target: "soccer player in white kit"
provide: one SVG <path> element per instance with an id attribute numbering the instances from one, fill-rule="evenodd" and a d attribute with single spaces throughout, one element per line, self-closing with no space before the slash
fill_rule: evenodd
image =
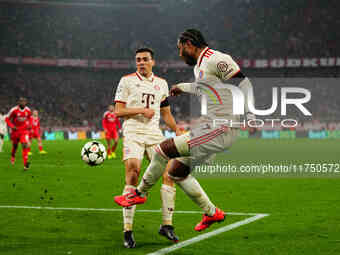
<path id="1" fill-rule="evenodd" d="M 168 84 L 165 80 L 154 75 L 152 69 L 155 63 L 153 50 L 146 48 L 141 48 L 136 51 L 136 62 L 137 72 L 122 77 L 117 88 L 115 98 L 115 113 L 117 117 L 122 117 L 125 119 L 123 125 L 123 159 L 125 166 L 125 186 L 122 194 L 126 194 L 136 189 L 142 161 L 145 153 L 150 160 L 152 158 L 153 146 L 160 143 L 165 139 L 159 127 L 160 115 L 167 126 L 179 135 L 181 132 L 177 128 L 176 123 L 172 115 L 167 97 L 169 96 Z M 172 218 L 174 209 L 175 197 L 175 190 L 174 183 L 166 173 L 163 178 L 163 183 L 161 190 L 163 222 L 158 233 L 177 243 L 178 238 L 175 234 L 172 224 Z M 136 244 L 133 236 L 132 227 L 135 210 L 135 206 L 131 206 L 123 209 L 124 228 L 124 246 L 128 248 L 134 248 Z"/>
<path id="2" fill-rule="evenodd" d="M 5 121 L 6 116 L 4 112 L 0 112 L 0 152 L 2 152 L 4 141 L 4 137 L 7 132 L 7 125 Z"/>
<path id="3" fill-rule="evenodd" d="M 177 95 L 183 92 L 194 93 L 198 95 L 206 95 L 207 107 L 207 114 L 202 117 L 202 121 L 196 126 L 192 127 L 191 132 L 165 141 L 155 147 L 155 153 L 137 189 L 124 196 L 115 196 L 116 203 L 124 207 L 144 203 L 146 199 L 146 194 L 162 175 L 164 167 L 170 159 L 174 159 L 168 171 L 169 175 L 183 190 L 204 212 L 203 219 L 195 227 L 195 231 L 201 231 L 207 228 L 213 223 L 223 221 L 226 214 L 212 203 L 196 179 L 190 174 L 195 165 L 200 164 L 213 155 L 231 147 L 239 133 L 240 115 L 233 115 L 233 97 L 230 89 L 237 87 L 241 90 L 246 102 L 249 100 L 254 102 L 252 85 L 240 70 L 239 66 L 229 55 L 210 49 L 200 31 L 193 29 L 188 29 L 180 35 L 177 44 L 180 56 L 189 66 L 194 66 L 195 83 L 180 83 L 171 88 L 170 95 Z M 250 118 L 255 118 L 249 111 L 247 104 L 244 105 L 246 115 Z M 217 119 L 228 120 L 228 124 L 232 123 L 235 125 L 226 125 L 227 121 L 219 122 L 213 121 Z"/>

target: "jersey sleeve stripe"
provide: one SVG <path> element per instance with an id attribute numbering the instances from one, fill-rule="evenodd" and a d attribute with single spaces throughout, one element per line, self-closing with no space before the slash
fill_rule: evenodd
<path id="1" fill-rule="evenodd" d="M 200 60 L 199 61 L 198 66 L 200 66 L 202 62 L 203 58 L 203 57 L 205 54 L 209 49 L 208 47 L 203 53 L 201 56 Z"/>

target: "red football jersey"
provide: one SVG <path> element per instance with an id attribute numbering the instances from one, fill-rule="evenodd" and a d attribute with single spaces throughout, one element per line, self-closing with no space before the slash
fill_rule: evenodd
<path id="1" fill-rule="evenodd" d="M 103 116 L 102 123 L 104 129 L 110 130 L 117 129 L 117 126 L 120 130 L 121 126 L 120 122 L 119 120 L 113 112 L 107 111 L 106 111 Z"/>
<path id="2" fill-rule="evenodd" d="M 35 132 L 39 132 L 40 130 L 40 118 L 38 117 L 33 117 L 32 115 L 32 121 L 31 119 L 32 123 L 32 131 Z"/>
<path id="3" fill-rule="evenodd" d="M 18 106 L 14 106 L 9 112 L 6 118 L 6 121 L 7 125 L 11 128 L 16 127 L 18 131 L 19 130 L 27 130 L 30 128 L 31 124 L 31 114 L 32 116 L 31 110 L 27 107 L 26 107 L 23 109 L 22 109 Z"/>

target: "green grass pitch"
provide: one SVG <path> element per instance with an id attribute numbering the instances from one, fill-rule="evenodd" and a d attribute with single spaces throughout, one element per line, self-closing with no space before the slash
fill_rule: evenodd
<path id="1" fill-rule="evenodd" d="M 9 162 L 10 143 L 5 144 L 5 152 L 0 153 L 0 255 L 29 254 L 39 255 L 58 254 L 88 255 L 97 254 L 147 254 L 172 245 L 157 233 L 161 220 L 161 212 L 136 212 L 134 230 L 137 243 L 136 249 L 125 249 L 122 244 L 122 212 L 115 211 L 35 210 L 37 209 L 3 208 L 3 206 L 31 206 L 73 208 L 97 208 L 120 209 L 113 202 L 113 196 L 121 193 L 123 188 L 124 170 L 121 160 L 121 144 L 117 150 L 118 159 L 104 161 L 103 166 L 89 167 L 80 160 L 80 150 L 85 141 L 44 141 L 48 155 L 38 155 L 35 145 L 33 152 L 31 170 L 23 172 L 20 148 L 14 167 Z M 246 175 L 241 177 L 197 174 L 198 179 L 216 205 L 228 212 L 267 213 L 271 215 L 262 219 L 174 251 L 169 254 L 188 255 L 225 254 L 229 255 L 268 254 L 275 255 L 310 254 L 317 255 L 340 254 L 340 180 L 340 173 L 331 175 L 289 176 L 254 176 Z M 217 158 L 239 166 L 245 164 L 274 163 L 272 164 L 340 163 L 340 151 L 339 140 L 310 140 L 306 139 L 286 140 L 272 140 L 246 139 L 238 141 L 228 153 L 220 154 Z M 193 227 L 201 218 L 201 214 L 182 214 L 178 213 L 173 216 L 176 231 L 182 241 L 203 234 L 194 232 Z M 177 187 L 176 211 L 200 211 Z M 148 202 L 136 209 L 158 210 L 161 206 L 158 184 L 150 193 Z M 212 231 L 249 217 L 242 215 L 228 215 L 225 222 L 213 225 L 208 231 Z"/>

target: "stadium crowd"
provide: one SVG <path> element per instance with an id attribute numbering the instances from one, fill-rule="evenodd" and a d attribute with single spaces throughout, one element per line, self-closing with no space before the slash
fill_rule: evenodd
<path id="1" fill-rule="evenodd" d="M 87 59 L 127 59 L 133 61 L 134 51 L 139 46 L 150 46 L 156 51 L 156 60 L 179 60 L 176 45 L 177 34 L 190 26 L 200 28 L 206 36 L 211 47 L 229 53 L 235 58 L 310 57 L 318 57 L 339 56 L 340 48 L 336 45 L 340 38 L 340 34 L 337 28 L 340 24 L 340 17 L 337 12 L 340 2 L 335 0 L 325 1 L 316 0 L 302 1 L 229 0 L 231 1 L 176 0 L 161 2 L 160 8 L 123 8 L 87 6 L 64 6 L 44 4 L 0 3 L 0 56 L 28 56 L 33 57 Z M 112 101 L 112 95 L 122 75 L 136 71 L 132 69 L 106 70 L 47 67 L 2 65 L 0 76 L 1 91 L 7 91 L 0 94 L 0 107 L 7 110 L 16 103 L 18 96 L 27 96 L 31 108 L 39 109 L 43 127 L 89 126 L 94 129 L 99 128 L 102 114 Z M 311 84 L 312 99 L 310 107 L 314 117 L 321 120 L 340 120 L 339 86 Z M 188 123 L 199 111 L 199 100 L 184 96 L 171 99 L 174 114 L 178 120 Z M 178 69 L 156 68 L 154 73 L 166 79 L 170 85 L 183 81 L 193 80 L 192 69 Z M 271 105 L 271 92 L 265 82 L 254 83 L 257 106 L 267 108 Z M 319 69 L 297 71 L 296 76 L 308 74 L 315 77 L 327 70 L 326 77 L 339 76 L 339 70 L 321 68 Z M 257 71 L 247 70 L 246 74 L 257 77 L 266 75 Z M 289 76 L 286 72 L 280 70 L 276 77 Z M 189 8 L 192 15 L 186 15 Z"/>
<path id="2" fill-rule="evenodd" d="M 34 56 L 58 58 L 111 59 L 130 59 L 131 51 L 142 45 L 152 46 L 157 52 L 161 60 L 178 59 L 176 47 L 176 39 L 179 32 L 189 27 L 196 27 L 201 29 L 206 35 L 211 47 L 230 53 L 236 58 L 308 57 L 319 57 L 338 56 L 340 52 L 337 43 L 340 39 L 338 28 L 340 24 L 340 17 L 338 13 L 340 2 L 335 0 L 325 1 L 317 0 L 299 1 L 232 0 L 228 1 L 179 0 L 175 1 L 163 1 L 160 8 L 142 8 L 137 10 L 133 8 L 107 8 L 92 6 L 60 6 L 41 4 L 17 4 L 1 3 L 0 14 L 0 29 L 2 36 L 0 40 L 0 56 Z M 193 15 L 187 16 L 188 8 Z"/>
<path id="3" fill-rule="evenodd" d="M 102 115 L 112 101 L 112 97 L 121 77 L 134 71 L 133 69 L 125 70 L 115 70 L 97 71 L 84 69 L 56 68 L 44 68 L 21 66 L 6 66 L 0 74 L 1 89 L 7 93 L 0 95 L 0 107 L 8 111 L 16 102 L 19 96 L 25 95 L 28 99 L 30 108 L 39 110 L 42 121 L 42 126 L 51 127 L 88 126 L 92 129 L 100 128 Z M 257 109 L 269 109 L 272 103 L 272 86 L 296 86 L 308 88 L 311 92 L 312 98 L 307 107 L 313 113 L 313 118 L 326 121 L 335 120 L 340 120 L 340 99 L 336 95 L 340 95 L 340 86 L 335 86 L 337 79 L 332 78 L 314 79 L 296 78 L 289 82 L 284 78 L 252 78 L 255 92 Z M 177 120 L 187 123 L 199 115 L 200 107 L 198 99 L 188 95 L 169 99 L 172 109 Z M 191 70 L 168 69 L 170 70 L 156 69 L 155 73 L 159 76 L 166 78 L 170 86 L 181 81 L 193 81 Z M 299 111 L 289 111 L 292 107 L 288 107 L 288 116 L 304 120 L 309 119 L 302 116 Z M 280 107 L 275 113 L 280 114 Z"/>
<path id="4" fill-rule="evenodd" d="M 100 71 L 72 69 L 21 67 L 7 66 L 0 74 L 1 91 L 6 91 L 6 94 L 1 94 L 0 107 L 8 112 L 12 106 L 16 105 L 19 96 L 24 96 L 28 98 L 30 108 L 39 110 L 43 126 L 55 127 L 68 126 L 89 126 L 93 128 L 100 128 L 102 115 L 112 101 L 112 95 L 115 91 L 121 77 L 126 74 L 134 72 L 134 70 Z M 179 97 L 171 100 L 171 104 L 174 105 L 173 110 L 180 120 L 189 115 L 190 107 L 186 97 Z M 158 75 L 164 77 L 168 77 L 169 72 L 163 73 L 159 70 Z M 174 77 L 172 73 L 172 82 L 175 82 Z"/>

